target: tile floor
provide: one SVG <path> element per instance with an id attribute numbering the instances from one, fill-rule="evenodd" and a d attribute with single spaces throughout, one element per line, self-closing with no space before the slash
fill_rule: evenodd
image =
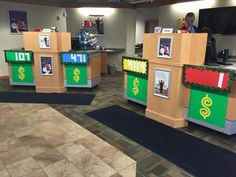
<path id="1" fill-rule="evenodd" d="M 0 121 L 0 177 L 117 177 L 121 176 L 126 177 L 134 177 L 136 174 L 136 163 L 135 161 L 106 142 L 79 125 L 75 123 L 54 109 L 47 105 L 37 104 L 8 104 L 0 103 L 0 110 L 1 114 Z"/>
<path id="2" fill-rule="evenodd" d="M 150 177 L 190 177 L 192 175 L 160 156 L 143 147 L 124 136 L 118 133 L 98 122 L 88 117 L 84 113 L 101 108 L 116 104 L 141 114 L 144 115 L 145 107 L 139 105 L 128 101 L 123 97 L 123 74 L 117 74 L 114 76 L 103 76 L 99 86 L 92 89 L 69 89 L 68 92 L 92 93 L 96 93 L 96 96 L 91 105 L 87 106 L 65 105 L 49 105 L 53 108 L 78 124 L 91 132 L 126 154 L 133 159 L 137 161 L 137 177 L 141 177 L 145 176 Z M 228 136 L 206 128 L 191 123 L 189 126 L 180 130 L 206 141 L 234 152 L 236 152 L 236 135 L 232 136 Z M 34 88 L 10 87 L 7 80 L 0 81 L 0 91 L 34 91 Z M 47 149 L 39 139 L 37 142 L 42 144 L 42 147 L 38 149 L 32 147 L 31 153 L 35 153 L 45 148 Z M 11 136 L 11 132 L 8 132 L 7 129 L 0 129 L 0 134 Z M 0 174 L 5 175 L 5 168 L 0 160 Z M 50 139 L 54 145 L 61 144 L 57 140 Z M 16 135 L 20 136 L 25 133 L 24 131 L 18 131 Z M 16 146 L 20 146 L 21 140 L 13 143 Z M 50 136 L 50 133 L 58 133 L 56 132 L 47 132 L 46 135 Z M 0 136 L 0 142 L 3 142 L 2 136 Z M 39 170 L 34 173 L 43 173 Z M 64 137 L 65 141 L 68 138 Z M 12 108 L 6 108 L 9 110 Z M 26 132 L 31 130 L 25 130 Z M 16 158 L 22 158 L 21 156 Z"/>

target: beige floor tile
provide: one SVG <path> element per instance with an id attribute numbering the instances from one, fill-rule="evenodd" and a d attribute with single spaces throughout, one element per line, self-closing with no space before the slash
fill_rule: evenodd
<path id="1" fill-rule="evenodd" d="M 0 118 L 0 157 L 2 160 L 2 171 L 0 167 L 0 177 L 73 177 L 118 177 L 119 175 L 116 169 L 120 169 L 128 164 L 128 160 L 123 157 L 117 158 L 118 150 L 106 143 L 101 139 L 97 137 L 87 130 L 46 105 L 22 104 L 8 104 L 6 107 L 10 112 L 5 114 L 9 121 Z M 0 104 L 0 108 L 4 109 L 5 104 Z M 119 162 L 126 164 L 124 165 L 118 165 Z M 16 113 L 17 115 L 17 119 L 15 119 Z M 114 155 L 117 157 L 112 157 Z"/>
<path id="2" fill-rule="evenodd" d="M 1 171 L 0 172 L 0 176 L 3 177 L 10 177 L 7 171 L 5 170 Z"/>
<path id="3" fill-rule="evenodd" d="M 66 158 L 60 153 L 56 150 L 55 149 L 53 150 L 47 151 L 36 155 L 36 156 L 33 157 L 34 159 L 41 167 L 45 167 L 57 162 L 62 160 Z"/>
<path id="4" fill-rule="evenodd" d="M 86 150 L 87 149 L 83 146 L 79 144 L 76 144 L 73 142 L 69 143 L 68 143 L 58 147 L 55 149 L 57 150 L 67 158 L 70 159 L 74 157 L 74 155 Z"/>
<path id="5" fill-rule="evenodd" d="M 24 147 L 20 147 L 22 148 L 15 149 L 13 150 L 2 154 L 1 157 L 2 160 L 5 165 L 10 164 L 15 162 L 20 161 L 24 159 L 26 159 L 30 157 L 30 155 L 26 148 Z"/>
<path id="6" fill-rule="evenodd" d="M 105 142 L 104 142 L 101 144 L 97 145 L 90 149 L 90 151 L 91 151 L 97 156 L 101 159 L 103 159 L 108 156 L 109 157 L 110 157 L 117 153 L 118 152 L 119 152 L 118 150 L 109 144 Z"/>
<path id="7" fill-rule="evenodd" d="M 0 159 L 0 177 L 10 177 L 6 169 L 5 168 L 5 167 L 2 161 Z"/>
<path id="8" fill-rule="evenodd" d="M 45 138 L 47 139 L 52 137 L 61 136 L 65 134 L 67 134 L 67 132 L 63 130 L 64 129 L 58 127 L 51 122 L 43 122 L 45 123 L 41 123 L 36 126 L 41 129 L 39 130 L 41 135 Z"/>
<path id="9" fill-rule="evenodd" d="M 66 160 L 61 160 L 63 161 L 60 161 L 49 166 L 44 168 L 44 170 L 49 177 L 83 177 L 78 170 L 79 169 L 76 169 L 74 165 L 70 162 Z"/>
<path id="10" fill-rule="evenodd" d="M 119 174 L 123 177 L 136 177 L 136 163 L 134 163 L 125 168 L 119 171 Z"/>
<path id="11" fill-rule="evenodd" d="M 53 149 L 53 146 L 47 141 L 42 137 L 41 137 L 37 135 L 32 134 L 28 135 L 21 137 L 18 138 L 27 148 L 31 155 L 33 156 L 46 151 Z"/>
<path id="12" fill-rule="evenodd" d="M 109 177 L 116 173 L 117 172 L 108 165 L 101 160 L 90 151 L 88 150 L 86 150 L 75 155 L 69 160 L 72 161 L 76 168 L 85 176 L 89 176 L 104 177 Z"/>
<path id="13" fill-rule="evenodd" d="M 40 169 L 38 170 L 37 170 L 25 175 L 24 177 L 48 177 L 45 172 L 41 169 Z"/>
<path id="14" fill-rule="evenodd" d="M 81 128 L 74 129 L 73 131 L 68 132 L 68 134 L 72 137 L 77 140 L 83 138 L 92 134 L 92 133 L 87 130 L 86 129 L 81 127 Z"/>
<path id="15" fill-rule="evenodd" d="M 2 154 L 7 152 L 15 150 L 19 148 L 23 147 L 23 143 L 16 138 L 11 138 L 5 141 L 1 142 L 0 143 L 0 156 L 1 158 Z"/>
<path id="16" fill-rule="evenodd" d="M 109 176 L 112 177 L 123 177 L 118 173 L 113 174 L 115 175 Z"/>
<path id="17" fill-rule="evenodd" d="M 68 118 L 65 118 L 65 116 L 59 113 L 57 116 L 57 119 L 51 121 L 51 123 L 52 123 L 56 126 L 61 128 L 65 131 L 70 131 L 70 130 L 69 128 L 65 128 L 63 127 L 67 127 L 68 124 L 70 124 L 74 125 L 79 126 L 78 124 L 73 124 L 75 123 Z"/>
<path id="18" fill-rule="evenodd" d="M 108 177 L 112 176 L 117 173 L 117 172 L 101 160 L 96 163 L 92 165 L 88 166 L 84 167 L 86 168 L 80 169 L 81 173 L 85 176 L 89 176 L 104 177 Z"/>
<path id="19" fill-rule="evenodd" d="M 54 147 L 56 147 L 72 142 L 76 140 L 76 139 L 70 136 L 69 134 L 65 133 L 66 134 L 62 134 L 57 136 L 53 136 L 46 138 L 45 137 L 46 141 L 47 141 Z"/>
<path id="20" fill-rule="evenodd" d="M 102 160 L 117 171 L 119 171 L 129 166 L 134 163 L 135 163 L 135 161 L 121 152 L 117 152 L 110 156 L 107 156 L 104 158 Z"/>
<path id="21" fill-rule="evenodd" d="M 4 126 L 0 126 L 0 142 L 2 142 L 10 139 L 15 138 L 15 136 L 13 132 L 12 131 L 12 127 L 10 127 L 3 125 Z"/>
<path id="22" fill-rule="evenodd" d="M 82 128 L 84 127 L 79 126 L 81 125 L 76 124 L 70 120 L 68 119 L 59 119 L 62 120 L 66 120 L 66 123 L 62 124 L 59 123 L 60 129 L 61 127 L 64 131 L 68 131 L 71 132 Z"/>
<path id="23" fill-rule="evenodd" d="M 87 148 L 86 150 L 73 155 L 69 160 L 79 169 L 82 169 L 87 167 L 88 166 L 95 164 L 100 161 L 100 159 L 90 151 Z"/>
<path id="24" fill-rule="evenodd" d="M 70 160 L 81 173 L 85 176 L 106 177 L 109 177 L 114 174 L 116 173 L 116 171 L 110 167 L 96 156 L 90 151 L 88 150 L 84 150 L 86 151 L 83 151 L 74 155 L 74 156 L 70 158 Z"/>
<path id="25" fill-rule="evenodd" d="M 32 126 L 27 126 L 29 127 L 25 127 L 21 128 L 23 127 L 17 128 L 16 126 L 16 130 L 13 131 L 14 135 L 17 137 L 21 137 L 29 135 L 40 136 L 42 136 L 39 131 L 39 128 L 36 128 Z"/>
<path id="26" fill-rule="evenodd" d="M 94 134 L 90 134 L 90 135 L 84 137 L 80 139 L 75 142 L 76 143 L 80 144 L 89 149 L 99 145 L 103 143 L 104 143 L 104 141 L 95 135 Z"/>
<path id="27" fill-rule="evenodd" d="M 35 171 L 40 169 L 39 165 L 31 158 L 29 158 L 27 159 L 13 163 L 6 166 L 6 167 L 8 171 L 11 176 L 12 177 L 24 177 L 29 174 Z"/>

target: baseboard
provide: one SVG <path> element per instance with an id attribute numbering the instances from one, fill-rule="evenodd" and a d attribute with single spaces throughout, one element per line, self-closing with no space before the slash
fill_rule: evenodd
<path id="1" fill-rule="evenodd" d="M 148 109 L 146 109 L 145 114 L 145 116 L 151 119 L 155 120 L 164 124 L 171 127 L 176 128 L 182 128 L 187 126 L 188 124 L 183 114 L 183 117 L 181 118 L 176 119 L 175 117 L 170 117 L 166 115 L 163 115 L 161 114 Z"/>
<path id="2" fill-rule="evenodd" d="M 39 93 L 62 93 L 66 92 L 67 88 L 63 87 L 37 87 L 36 85 L 36 92 Z"/>
<path id="3" fill-rule="evenodd" d="M 0 76 L 0 80 L 7 79 L 10 77 L 8 76 Z"/>

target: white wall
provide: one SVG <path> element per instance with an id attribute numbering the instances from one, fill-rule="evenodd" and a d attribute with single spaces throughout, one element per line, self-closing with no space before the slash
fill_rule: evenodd
<path id="1" fill-rule="evenodd" d="M 65 8 L 58 8 L 45 6 L 41 6 L 22 4 L 4 2 L 0 2 L 0 76 L 7 76 L 8 74 L 7 63 L 5 63 L 5 60 L 3 51 L 4 49 L 21 48 L 23 47 L 23 39 L 22 35 L 18 35 L 10 34 L 9 19 L 8 11 L 10 10 L 14 10 L 27 11 L 28 27 L 29 31 L 31 31 L 35 28 L 37 27 L 42 28 L 47 28 L 53 26 L 57 26 L 59 31 L 66 31 L 66 19 L 67 18 L 63 17 L 63 12 L 65 12 Z M 57 20 L 56 16 L 60 16 L 60 20 Z"/>
<path id="2" fill-rule="evenodd" d="M 198 15 L 199 9 L 208 8 L 220 7 L 229 6 L 236 6 L 236 0 L 202 0 L 200 1 L 196 1 L 184 3 L 180 3 L 171 5 L 163 6 L 159 8 L 159 17 L 158 15 L 159 21 L 159 25 L 165 27 L 171 27 L 175 29 L 176 27 L 176 20 L 179 18 L 183 18 L 187 12 L 194 12 L 196 17 L 195 25 L 199 24 L 198 23 Z M 217 44 L 217 50 L 221 50 L 225 48 L 229 48 L 231 51 L 231 55 L 236 55 L 236 36 L 216 35 L 218 36 L 215 36 Z M 231 19 L 234 20 L 236 19 Z"/>
<path id="3" fill-rule="evenodd" d="M 125 53 L 114 54 L 110 54 L 109 59 L 109 64 L 113 64 L 116 65 L 118 70 L 121 70 L 121 61 L 122 55 L 127 55 L 134 56 L 135 34 L 136 10 L 130 9 L 125 9 L 103 8 L 89 8 L 66 8 L 67 14 L 67 28 L 68 32 L 71 32 L 72 36 L 75 36 L 78 31 L 82 28 L 82 22 L 88 19 L 89 15 L 104 15 L 104 36 L 96 36 L 100 44 L 106 48 L 125 48 Z"/>
<path id="4" fill-rule="evenodd" d="M 151 8 L 147 9 L 143 8 L 141 9 L 137 9 L 136 24 L 136 35 L 135 44 L 143 43 L 143 38 L 145 30 L 145 20 L 159 19 L 158 18 L 158 8 Z"/>

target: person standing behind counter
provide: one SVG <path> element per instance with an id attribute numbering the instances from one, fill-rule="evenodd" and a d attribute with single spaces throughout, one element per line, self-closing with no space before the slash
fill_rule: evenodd
<path id="1" fill-rule="evenodd" d="M 181 28 L 182 29 L 183 28 L 187 28 L 188 32 L 191 33 L 198 33 L 199 31 L 199 29 L 195 26 L 193 25 L 195 20 L 195 16 L 193 12 L 188 12 L 185 17 L 186 26 Z"/>

